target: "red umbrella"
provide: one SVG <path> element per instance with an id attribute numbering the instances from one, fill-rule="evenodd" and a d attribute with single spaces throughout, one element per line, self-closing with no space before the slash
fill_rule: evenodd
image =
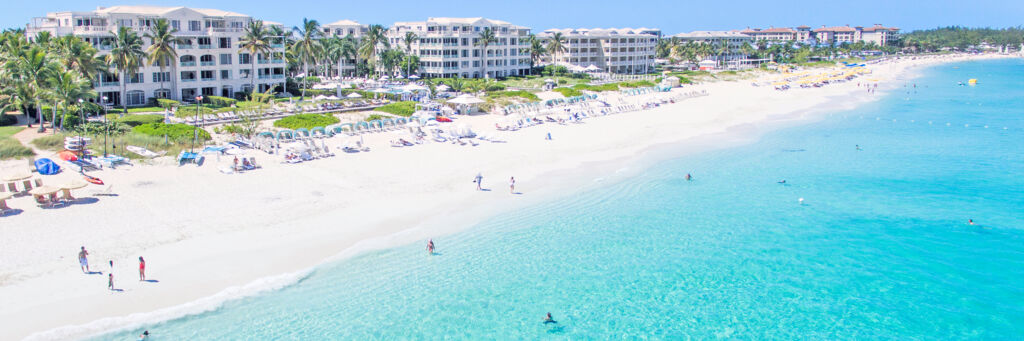
<path id="1" fill-rule="evenodd" d="M 77 157 L 75 152 L 68 150 L 64 150 L 66 151 L 63 151 L 58 154 L 61 159 L 67 161 L 74 161 L 78 160 L 78 157 Z"/>

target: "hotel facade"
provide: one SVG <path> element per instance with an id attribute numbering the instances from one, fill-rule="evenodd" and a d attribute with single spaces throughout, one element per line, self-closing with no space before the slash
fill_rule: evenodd
<path id="1" fill-rule="evenodd" d="M 322 26 L 323 34 L 324 37 L 340 38 L 350 37 L 356 40 L 358 48 L 358 42 L 368 31 L 369 25 L 359 23 L 352 20 L 340 20 Z M 357 60 L 355 58 L 349 58 L 339 66 L 341 75 L 350 76 L 355 74 Z"/>
<path id="2" fill-rule="evenodd" d="M 128 106 L 144 106 L 153 98 L 167 98 L 189 102 L 199 95 L 233 97 L 242 92 L 249 92 L 253 83 L 259 92 L 274 87 L 283 87 L 285 82 L 284 44 L 279 40 L 273 41 L 271 52 L 254 56 L 240 50 L 239 45 L 244 30 L 254 18 L 243 14 L 213 9 L 149 6 L 115 6 L 82 12 L 70 11 L 49 13 L 44 17 L 33 18 L 25 30 L 26 37 L 32 41 L 40 32 L 49 32 L 54 36 L 74 35 L 93 45 L 101 56 L 108 54 L 112 47 L 114 35 L 121 27 L 128 27 L 141 37 L 152 29 L 157 19 L 166 19 L 176 31 L 173 35 L 181 40 L 175 45 L 178 58 L 162 71 L 147 62 L 133 75 L 128 75 L 126 80 L 119 79 L 119 73 L 114 70 L 93 79 L 93 86 L 100 96 L 108 98 L 103 104 L 118 106 L 122 104 L 121 93 L 121 81 L 127 81 L 126 102 Z M 151 42 L 143 37 L 143 50 L 148 49 Z M 266 25 L 279 25 L 264 21 Z M 255 75 L 251 74 L 255 62 Z"/>
<path id="3" fill-rule="evenodd" d="M 593 65 L 609 73 L 634 74 L 640 74 L 647 73 L 653 70 L 657 43 L 662 33 L 659 29 L 639 28 L 616 28 L 602 29 L 550 29 L 538 34 L 538 38 L 542 40 L 546 47 L 554 33 L 561 33 L 564 39 L 565 51 L 554 54 L 550 52 L 541 59 L 542 63 L 550 63 L 558 65 L 570 65 L 582 68 L 586 68 Z"/>
<path id="4" fill-rule="evenodd" d="M 822 27 L 815 29 L 805 26 L 800 26 L 796 28 L 782 28 L 754 29 L 748 28 L 739 32 L 749 36 L 756 41 L 781 42 L 796 42 L 810 44 L 832 45 L 857 42 L 874 43 L 879 46 L 887 46 L 898 40 L 899 28 L 893 27 L 886 27 L 880 24 L 876 24 L 870 27 L 857 26 L 853 27 L 848 26 Z"/>
<path id="5" fill-rule="evenodd" d="M 387 38 L 392 47 L 405 50 L 404 38 L 407 32 L 412 32 L 418 37 L 411 45 L 411 51 L 406 51 L 420 58 L 419 76 L 423 77 L 500 78 L 510 76 L 520 76 L 529 74 L 530 56 L 522 51 L 528 46 L 529 28 L 515 25 L 502 21 L 483 18 L 429 18 L 425 21 L 405 22 L 395 22 L 387 32 Z M 478 43 L 480 34 L 486 28 L 490 28 L 494 33 L 496 41 L 489 44 L 485 52 Z"/>

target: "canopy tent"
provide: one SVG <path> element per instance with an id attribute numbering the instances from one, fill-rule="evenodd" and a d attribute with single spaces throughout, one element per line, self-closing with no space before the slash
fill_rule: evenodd
<path id="1" fill-rule="evenodd" d="M 332 96 L 327 96 L 326 99 L 329 100 L 339 100 L 340 98 L 334 95 L 330 95 Z"/>
<path id="2" fill-rule="evenodd" d="M 403 90 L 411 92 L 424 91 L 430 90 L 427 87 L 412 83 L 410 83 L 400 88 Z"/>
<path id="3" fill-rule="evenodd" d="M 410 74 L 409 79 L 417 79 L 421 78 L 419 76 L 414 74 L 415 75 L 411 75 Z"/>
<path id="4" fill-rule="evenodd" d="M 436 90 L 442 92 L 446 92 L 451 89 L 448 85 L 442 84 L 438 86 L 437 85 Z"/>
<path id="5" fill-rule="evenodd" d="M 467 94 L 463 94 L 452 99 L 448 101 L 448 103 L 455 104 L 466 105 L 470 105 L 484 103 L 485 101 L 471 95 Z"/>
<path id="6" fill-rule="evenodd" d="M 346 96 L 348 98 L 359 98 L 363 97 L 363 96 L 356 92 L 353 92 Z"/>
<path id="7" fill-rule="evenodd" d="M 601 71 L 602 69 L 593 64 L 591 64 L 584 69 L 584 71 L 591 72 Z"/>
<path id="8" fill-rule="evenodd" d="M 327 96 L 323 95 L 318 95 L 312 98 L 315 100 L 323 100 L 327 99 Z"/>

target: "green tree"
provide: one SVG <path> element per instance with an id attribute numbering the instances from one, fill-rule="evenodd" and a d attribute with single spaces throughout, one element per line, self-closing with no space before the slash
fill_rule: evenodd
<path id="1" fill-rule="evenodd" d="M 565 45 L 567 42 L 561 32 L 554 32 L 548 40 L 548 43 L 546 47 L 547 52 L 552 56 L 552 65 L 556 65 L 560 54 L 568 51 Z"/>
<path id="2" fill-rule="evenodd" d="M 258 90 L 255 86 L 257 57 L 260 54 L 268 54 L 272 49 L 272 43 L 270 33 L 264 26 L 263 21 L 251 20 L 245 28 L 239 42 L 239 51 L 244 51 L 249 53 L 250 57 L 251 70 L 250 75 L 250 99 L 254 97 L 253 94 Z"/>
<path id="3" fill-rule="evenodd" d="M 57 104 L 62 110 L 62 116 L 60 129 L 64 131 L 64 127 L 67 117 L 68 111 L 79 105 L 78 101 L 88 99 L 95 98 L 98 94 L 92 89 L 90 80 L 85 79 L 75 71 L 64 69 L 51 74 L 48 80 L 53 98 Z M 57 121 L 54 116 L 53 125 Z"/>
<path id="4" fill-rule="evenodd" d="M 162 75 L 166 67 L 171 66 L 171 74 L 175 74 L 175 67 L 178 57 L 175 46 L 180 40 L 173 35 L 179 30 L 171 28 L 167 19 L 159 18 L 151 28 L 144 36 L 150 40 L 150 45 L 146 50 L 150 64 L 158 66 Z M 165 90 L 164 83 L 164 79 L 160 78 L 160 88 Z M 173 84 L 170 94 L 176 94 Z"/>
<path id="5" fill-rule="evenodd" d="M 45 129 L 42 116 L 42 105 L 49 95 L 49 89 L 47 81 L 51 75 L 57 71 L 57 65 L 52 62 L 44 48 L 38 45 L 33 45 L 26 49 L 4 52 L 8 55 L 4 68 L 11 83 L 6 83 L 14 88 L 16 93 L 12 95 L 21 106 L 34 108 L 40 125 L 39 129 L 40 133 Z M 26 117 L 30 114 L 26 110 Z"/>
<path id="6" fill-rule="evenodd" d="M 476 45 L 481 47 L 481 69 L 480 78 L 486 78 L 486 54 L 488 46 L 493 43 L 497 41 L 494 31 L 489 27 L 485 27 L 480 33 L 475 44 Z"/>
<path id="7" fill-rule="evenodd" d="M 390 45 L 386 36 L 386 28 L 381 25 L 370 25 L 367 31 L 362 38 L 358 51 L 358 57 L 365 59 L 369 63 L 371 67 L 376 68 L 377 61 L 378 49 L 382 48 L 386 49 L 390 49 Z"/>
<path id="8" fill-rule="evenodd" d="M 293 46 L 302 62 L 304 75 L 303 80 L 303 85 L 301 93 L 303 99 L 305 96 L 305 92 L 308 87 L 309 71 L 308 67 L 310 63 L 314 63 L 317 56 L 321 52 L 322 47 L 318 39 L 322 33 L 319 22 L 315 20 L 311 20 L 304 18 L 302 27 L 293 27 L 293 32 L 299 37 Z"/>
<path id="9" fill-rule="evenodd" d="M 107 63 L 121 74 L 120 82 L 122 86 L 121 97 L 123 112 L 127 112 L 127 103 L 126 88 L 129 74 L 134 75 L 144 65 L 144 61 L 146 54 L 142 47 L 144 42 L 130 27 L 122 26 L 116 33 L 111 32 L 114 36 L 114 43 L 110 52 L 106 57 Z"/>
<path id="10" fill-rule="evenodd" d="M 406 49 L 406 53 L 410 58 L 413 57 L 411 47 L 413 43 L 417 41 L 419 37 L 415 33 L 410 31 L 406 33 L 403 39 Z M 411 65 L 410 63 L 406 69 L 406 77 L 411 76 Z"/>
<path id="11" fill-rule="evenodd" d="M 522 52 L 530 54 L 530 62 L 531 74 L 533 73 L 536 64 L 539 60 L 546 52 L 542 41 L 534 34 L 530 34 L 527 39 L 528 45 Z"/>

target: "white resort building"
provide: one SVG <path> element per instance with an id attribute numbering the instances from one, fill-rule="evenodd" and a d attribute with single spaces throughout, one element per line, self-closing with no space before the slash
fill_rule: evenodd
<path id="1" fill-rule="evenodd" d="M 529 54 L 521 52 L 526 47 L 530 29 L 503 21 L 479 18 L 430 18 L 425 21 L 407 22 L 395 22 L 386 34 L 393 48 L 405 49 L 404 39 L 407 32 L 413 32 L 417 37 L 409 52 L 420 57 L 419 76 L 426 77 L 498 78 L 510 76 L 528 75 L 530 60 Z M 485 28 L 489 28 L 494 32 L 495 42 L 488 44 L 486 52 L 482 52 L 484 46 L 478 45 L 480 34 Z"/>
<path id="2" fill-rule="evenodd" d="M 179 7 L 139 6 L 98 7 L 95 11 L 70 11 L 49 13 L 44 17 L 33 18 L 26 28 L 25 33 L 28 39 L 33 39 L 41 32 L 49 32 L 55 36 L 74 35 L 93 45 L 101 56 L 110 51 L 114 33 L 121 27 L 129 27 L 141 37 L 148 32 L 158 18 L 167 19 L 181 41 L 175 46 L 179 59 L 163 71 L 147 62 L 135 75 L 130 75 L 127 80 L 127 106 L 145 106 L 151 98 L 167 98 L 191 102 L 197 95 L 233 97 L 240 92 L 248 92 L 252 82 L 260 92 L 275 86 L 284 87 L 285 78 L 284 45 L 279 41 L 273 44 L 271 53 L 253 57 L 238 48 L 245 27 L 254 19 L 247 15 L 220 10 Z M 94 89 L 107 100 L 104 104 L 121 105 L 119 75 L 114 70 L 93 80 Z M 150 40 L 142 37 L 144 50 L 149 47 Z M 256 75 L 250 75 L 254 61 L 256 64 Z M 263 22 L 268 25 L 281 25 L 275 23 Z"/>
<path id="3" fill-rule="evenodd" d="M 618 28 L 596 29 L 548 29 L 537 36 L 544 41 L 545 47 L 555 32 L 561 33 L 564 39 L 565 51 L 557 53 L 550 52 L 542 58 L 542 62 L 552 63 L 551 59 L 555 59 L 554 64 L 586 68 L 593 65 L 609 73 L 644 74 L 653 70 L 657 42 L 661 34 L 660 29 L 638 28 Z"/>
<path id="4" fill-rule="evenodd" d="M 341 38 L 350 37 L 356 40 L 357 44 L 364 34 L 368 31 L 369 25 L 359 23 L 352 20 L 341 20 L 321 26 L 325 37 L 330 37 Z M 349 58 L 339 65 L 341 69 L 341 75 L 346 76 L 352 76 L 355 72 L 357 61 L 353 58 Z"/>
<path id="5" fill-rule="evenodd" d="M 886 27 L 880 24 L 876 24 L 870 27 L 849 26 L 821 27 L 813 30 L 807 26 L 799 26 L 794 29 L 786 28 L 752 29 L 748 28 L 740 32 L 751 37 L 756 41 L 781 42 L 787 42 L 791 41 L 800 43 L 830 45 L 861 42 L 869 43 L 873 42 L 879 46 L 885 46 L 890 44 L 898 38 L 899 28 L 893 27 Z"/>

